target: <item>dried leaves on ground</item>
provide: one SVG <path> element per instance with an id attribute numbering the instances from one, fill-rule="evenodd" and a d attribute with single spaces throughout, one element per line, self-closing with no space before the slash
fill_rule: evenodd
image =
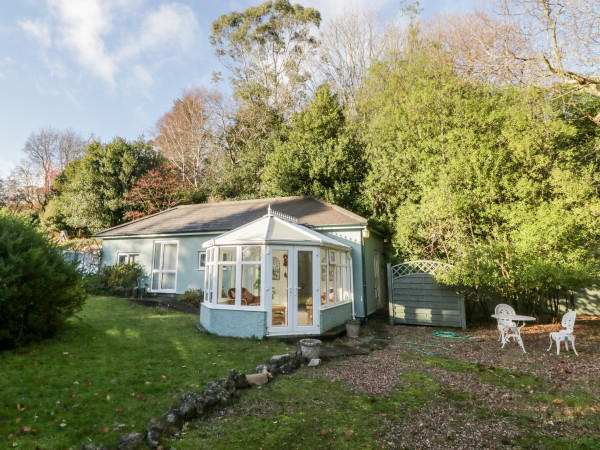
<path id="1" fill-rule="evenodd" d="M 600 412 L 600 363 L 600 317 L 578 317 L 575 327 L 576 345 L 579 356 L 562 348 L 559 356 L 554 345 L 549 352 L 549 332 L 560 330 L 560 325 L 526 325 L 521 332 L 527 353 L 523 353 L 519 346 L 512 342 L 501 348 L 495 323 L 464 331 L 451 330 L 461 337 L 437 337 L 430 327 L 380 325 L 375 331 L 367 327 L 359 340 L 353 341 L 362 345 L 366 341 L 385 343 L 384 348 L 363 355 L 329 361 L 315 376 L 348 383 L 354 392 L 383 397 L 396 395 L 400 392 L 410 392 L 411 396 L 401 398 L 398 407 L 402 414 L 382 415 L 386 425 L 381 441 L 384 446 L 394 448 L 501 448 L 513 446 L 543 447 L 576 441 L 582 446 L 600 432 L 598 416 Z M 344 344 L 353 342 L 346 337 Z"/>

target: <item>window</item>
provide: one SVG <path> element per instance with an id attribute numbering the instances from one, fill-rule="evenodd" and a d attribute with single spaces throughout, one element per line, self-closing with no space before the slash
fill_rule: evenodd
<path id="1" fill-rule="evenodd" d="M 199 251 L 198 254 L 198 270 L 205 270 L 206 268 L 206 256 L 207 256 L 205 251 Z"/>
<path id="2" fill-rule="evenodd" d="M 117 264 L 129 264 L 138 263 L 139 261 L 139 253 L 119 253 L 117 259 Z"/>
<path id="3" fill-rule="evenodd" d="M 209 248 L 206 255 L 205 294 L 204 302 L 213 303 L 219 305 L 235 305 L 239 307 L 257 307 L 261 305 L 261 284 L 260 280 L 263 246 L 239 246 L 237 247 L 229 247 Z"/>
<path id="4" fill-rule="evenodd" d="M 260 306 L 260 293 L 261 257 L 261 246 L 242 246 L 241 250 L 242 254 L 241 271 L 241 306 L 251 306 L 255 307 Z"/>
<path id="5" fill-rule="evenodd" d="M 236 267 L 237 251 L 236 247 L 222 247 L 218 249 L 218 267 L 217 271 L 218 275 L 218 283 L 217 287 L 218 291 L 217 302 L 219 304 L 228 304 L 232 305 L 236 303 L 236 294 L 235 290 L 236 278 Z"/>
<path id="6" fill-rule="evenodd" d="M 321 249 L 321 275 L 320 280 L 321 300 L 321 304 L 325 306 L 350 301 L 351 299 L 351 260 L 348 253 L 342 251 Z"/>
<path id="7" fill-rule="evenodd" d="M 151 290 L 157 292 L 176 293 L 177 270 L 178 248 L 178 241 L 156 241 L 154 244 L 154 251 L 152 269 L 152 277 Z"/>

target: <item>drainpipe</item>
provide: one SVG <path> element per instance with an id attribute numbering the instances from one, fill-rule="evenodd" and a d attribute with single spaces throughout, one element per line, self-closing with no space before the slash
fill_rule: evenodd
<path id="1" fill-rule="evenodd" d="M 364 315 L 363 321 L 366 326 L 367 323 L 367 290 L 366 277 L 365 254 L 365 237 L 363 236 L 363 232 L 361 232 L 361 263 L 362 279 L 363 301 L 363 317 Z M 366 231 L 366 226 L 365 229 Z"/>

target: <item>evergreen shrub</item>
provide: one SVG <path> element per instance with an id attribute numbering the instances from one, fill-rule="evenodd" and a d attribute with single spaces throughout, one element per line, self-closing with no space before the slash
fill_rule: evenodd
<path id="1" fill-rule="evenodd" d="M 199 307 L 203 300 L 204 294 L 203 290 L 199 289 L 189 289 L 179 296 L 180 301 L 194 306 Z"/>
<path id="2" fill-rule="evenodd" d="M 145 274 L 143 268 L 137 263 L 127 263 L 125 264 L 117 264 L 113 266 L 103 266 L 97 274 L 93 274 L 86 277 L 86 289 L 88 293 L 96 295 L 118 295 L 126 297 L 133 295 L 133 289 L 138 286 L 145 283 Z"/>
<path id="3" fill-rule="evenodd" d="M 62 251 L 34 226 L 31 220 L 2 209 L 0 213 L 0 349 L 22 346 L 51 336 L 65 324 L 66 319 L 81 309 L 86 297 L 82 281 L 82 275 L 75 265 L 66 261 Z"/>

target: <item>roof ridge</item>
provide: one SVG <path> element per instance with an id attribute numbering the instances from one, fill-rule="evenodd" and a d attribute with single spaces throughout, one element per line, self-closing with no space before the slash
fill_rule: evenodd
<path id="1" fill-rule="evenodd" d="M 178 205 L 185 207 L 191 207 L 199 205 L 210 206 L 221 206 L 227 204 L 254 203 L 285 200 L 304 198 L 311 197 L 309 196 L 288 196 L 286 197 L 277 197 L 261 198 L 253 199 L 231 200 L 226 200 L 215 202 L 203 202 L 185 205 Z"/>

